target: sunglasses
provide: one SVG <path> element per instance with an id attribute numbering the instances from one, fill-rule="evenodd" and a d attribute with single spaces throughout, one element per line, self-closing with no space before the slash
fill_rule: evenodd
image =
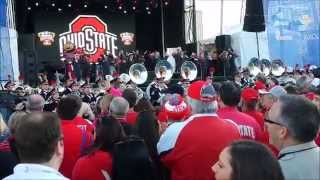
<path id="1" fill-rule="evenodd" d="M 265 118 L 264 121 L 270 124 L 275 124 L 280 126 L 284 126 L 282 123 L 276 122 L 269 119 Z"/>

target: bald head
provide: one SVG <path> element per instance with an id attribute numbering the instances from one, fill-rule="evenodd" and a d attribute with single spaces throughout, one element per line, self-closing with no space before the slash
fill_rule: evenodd
<path id="1" fill-rule="evenodd" d="M 28 96 L 26 106 L 26 110 L 29 111 L 33 112 L 34 111 L 43 111 L 44 106 L 45 102 L 44 98 L 41 95 L 36 94 Z"/>
<path id="2" fill-rule="evenodd" d="M 111 115 L 120 116 L 125 116 L 127 113 L 129 109 L 129 104 L 127 100 L 122 97 L 116 97 L 111 101 L 109 109 L 111 113 Z"/>

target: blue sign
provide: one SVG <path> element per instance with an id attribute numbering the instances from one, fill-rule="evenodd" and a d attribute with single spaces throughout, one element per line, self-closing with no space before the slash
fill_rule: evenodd
<path id="1" fill-rule="evenodd" d="M 320 39 L 319 41 L 320 33 L 320 19 L 319 21 L 320 13 L 319 13 L 320 5 L 319 0 L 264 0 L 264 9 L 266 20 L 269 49 L 271 59 L 282 59 L 286 65 L 294 67 L 297 63 L 301 68 L 304 65 L 311 64 L 320 65 Z"/>

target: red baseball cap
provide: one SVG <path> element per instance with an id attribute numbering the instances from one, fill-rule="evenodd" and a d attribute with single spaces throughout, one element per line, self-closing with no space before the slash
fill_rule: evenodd
<path id="1" fill-rule="evenodd" d="M 256 81 L 255 84 L 254 89 L 257 90 L 265 90 L 266 89 L 266 85 L 261 81 Z"/>
<path id="2" fill-rule="evenodd" d="M 259 96 L 259 95 L 258 91 L 252 88 L 247 88 L 243 89 L 243 90 L 241 94 L 241 98 L 246 102 L 249 102 L 254 100 L 258 100 Z"/>
<path id="3" fill-rule="evenodd" d="M 192 82 L 188 88 L 188 92 L 187 94 L 189 97 L 199 101 L 207 102 L 211 102 L 214 101 L 217 94 L 215 90 L 212 85 L 204 81 L 200 80 L 198 81 Z"/>

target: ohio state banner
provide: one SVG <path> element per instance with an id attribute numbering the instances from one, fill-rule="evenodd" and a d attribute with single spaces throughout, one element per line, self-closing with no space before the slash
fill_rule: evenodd
<path id="1" fill-rule="evenodd" d="M 82 49 L 85 54 L 89 56 L 89 62 L 96 62 L 105 52 L 114 54 L 115 56 L 115 51 L 118 49 L 115 42 L 117 41 L 117 35 L 112 33 L 108 32 L 108 27 L 106 23 L 102 21 L 99 17 L 91 15 L 80 15 L 72 21 L 69 25 L 69 31 L 59 35 L 59 49 L 61 56 L 63 53 L 63 45 L 69 41 L 73 43 L 78 50 L 78 48 Z"/>

